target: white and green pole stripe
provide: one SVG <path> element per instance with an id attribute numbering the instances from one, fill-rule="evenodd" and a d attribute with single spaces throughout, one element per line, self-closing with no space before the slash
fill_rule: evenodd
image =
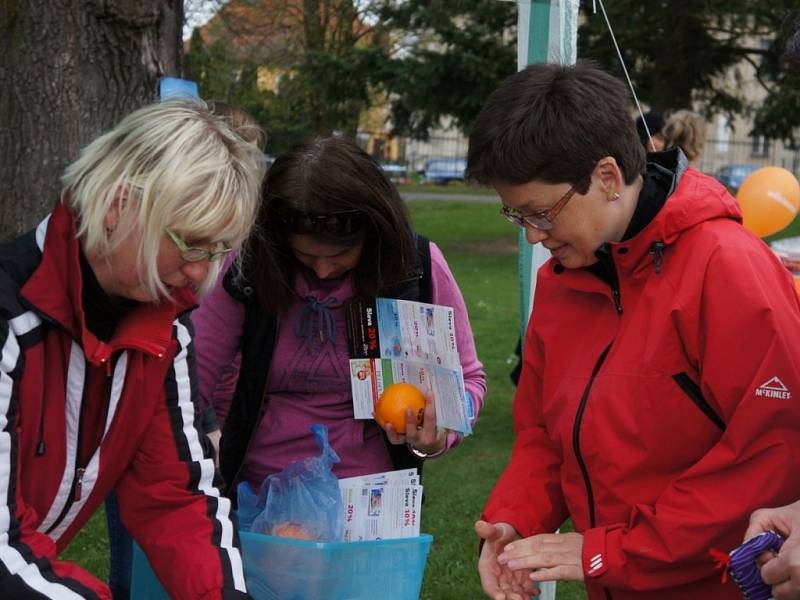
<path id="1" fill-rule="evenodd" d="M 530 64 L 540 62 L 572 64 L 576 61 L 577 51 L 577 25 L 579 0 L 518 0 L 518 70 Z M 521 332 L 523 339 L 532 307 L 536 282 L 536 272 L 550 257 L 550 253 L 539 244 L 532 246 L 526 241 L 525 234 L 521 229 L 518 242 L 519 250 L 519 268 L 521 303 L 520 320 Z"/>
<path id="2" fill-rule="evenodd" d="M 577 23 L 579 0 L 518 0 L 518 69 L 522 69 L 529 64 L 540 62 L 551 62 L 563 64 L 572 64 L 576 61 L 577 31 Z M 539 244 L 532 246 L 527 242 L 524 230 L 520 230 L 518 241 L 519 259 L 521 336 L 524 340 L 528 319 L 533 307 L 537 271 L 550 257 L 550 253 Z M 540 586 L 541 591 L 540 600 L 554 600 L 556 596 L 556 582 L 547 582 Z"/>

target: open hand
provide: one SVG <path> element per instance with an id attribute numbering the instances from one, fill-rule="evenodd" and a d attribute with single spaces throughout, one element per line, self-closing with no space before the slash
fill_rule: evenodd
<path id="1" fill-rule="evenodd" d="M 523 570 L 530 573 L 530 580 L 539 582 L 564 580 L 584 581 L 584 574 L 582 564 L 582 555 L 583 535 L 578 533 L 537 534 L 508 544 L 498 558 L 499 563 L 514 571 Z"/>
<path id="2" fill-rule="evenodd" d="M 527 600 L 532 596 L 539 596 L 539 590 L 528 577 L 530 571 L 521 569 L 513 570 L 498 561 L 498 557 L 509 543 L 521 538 L 513 527 L 507 523 L 489 523 L 483 520 L 475 522 L 475 532 L 484 540 L 478 564 L 478 569 L 483 589 L 487 596 L 493 600 Z"/>

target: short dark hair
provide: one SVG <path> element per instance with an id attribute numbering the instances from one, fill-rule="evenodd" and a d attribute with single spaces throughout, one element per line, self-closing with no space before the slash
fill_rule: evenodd
<path id="1" fill-rule="evenodd" d="M 323 234 L 312 234 L 318 241 L 349 246 L 363 242 L 362 258 L 355 269 L 355 282 L 357 294 L 370 297 L 405 280 L 414 263 L 415 244 L 405 205 L 396 189 L 375 160 L 350 139 L 338 136 L 305 141 L 277 157 L 268 172 L 262 187 L 262 200 L 254 230 L 245 245 L 243 268 L 254 288 L 259 305 L 270 314 L 278 315 L 291 304 L 297 263 L 289 243 L 290 232 L 285 219 L 287 212 L 299 212 L 317 216 L 356 210 L 363 214 L 363 229 L 354 235 L 338 238 Z"/>
<path id="2" fill-rule="evenodd" d="M 622 170 L 626 183 L 632 183 L 645 169 L 645 152 L 639 140 L 628 107 L 629 94 L 623 83 L 590 63 L 581 61 L 577 65 L 534 64 L 508 77 L 490 97 L 471 128 L 466 174 L 471 180 L 486 184 L 497 182 L 521 184 L 536 180 L 548 183 L 570 183 L 582 194 L 589 189 L 591 174 L 598 161 L 606 156 L 614 157 Z"/>
<path id="3" fill-rule="evenodd" d="M 662 115 L 653 111 L 649 111 L 637 116 L 635 122 L 636 130 L 641 144 L 647 148 L 651 137 L 661 133 L 665 122 Z"/>

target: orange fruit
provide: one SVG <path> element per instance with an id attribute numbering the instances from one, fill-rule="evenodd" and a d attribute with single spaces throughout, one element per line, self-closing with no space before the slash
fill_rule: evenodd
<path id="1" fill-rule="evenodd" d="M 274 526 L 272 530 L 271 535 L 275 536 L 291 538 L 303 540 L 312 540 L 313 536 L 300 524 L 293 522 L 284 522 Z"/>
<path id="2" fill-rule="evenodd" d="M 375 418 L 379 425 L 383 428 L 387 422 L 391 423 L 396 432 L 405 434 L 406 426 L 406 410 L 410 408 L 416 416 L 416 422 L 418 426 L 422 424 L 425 405 L 425 397 L 419 389 L 409 383 L 395 383 L 386 388 L 376 404 L 374 412 Z"/>

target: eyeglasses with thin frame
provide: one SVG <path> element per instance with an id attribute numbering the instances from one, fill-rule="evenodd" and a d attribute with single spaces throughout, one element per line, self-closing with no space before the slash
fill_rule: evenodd
<path id="1" fill-rule="evenodd" d="M 573 185 L 554 205 L 549 208 L 524 215 L 515 209 L 503 206 L 500 212 L 509 222 L 520 227 L 528 225 L 538 230 L 546 231 L 552 229 L 554 220 L 575 193 L 577 190 Z"/>
<path id="2" fill-rule="evenodd" d="M 170 229 L 166 229 L 167 234 L 179 250 L 182 260 L 186 262 L 199 262 L 204 260 L 208 260 L 212 262 L 218 261 L 221 257 L 232 251 L 232 247 L 226 242 L 218 242 L 216 250 L 209 250 L 205 248 L 189 246 L 175 232 Z"/>

